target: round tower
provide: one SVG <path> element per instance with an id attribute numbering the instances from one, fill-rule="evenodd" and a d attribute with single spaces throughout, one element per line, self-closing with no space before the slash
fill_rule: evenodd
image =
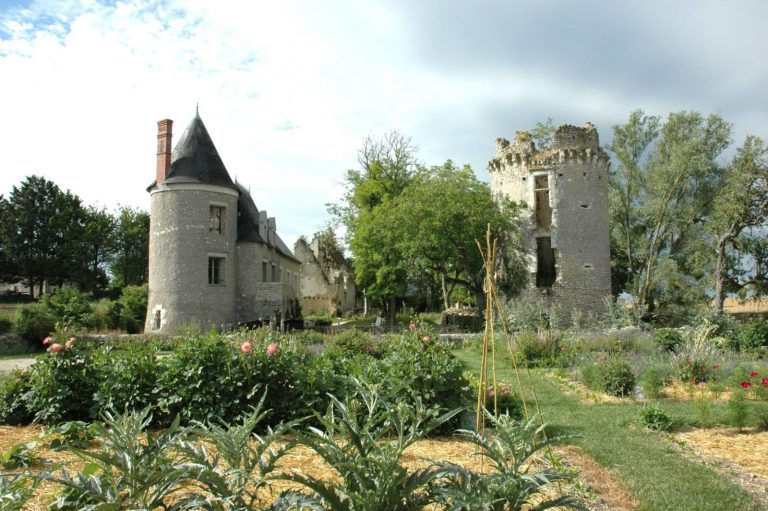
<path id="1" fill-rule="evenodd" d="M 492 193 L 499 200 L 506 199 L 526 203 L 524 243 L 528 265 L 529 284 L 519 297 L 526 300 L 537 299 L 556 309 L 561 323 L 566 323 L 578 317 L 585 320 L 602 318 L 606 311 L 605 302 L 611 291 L 608 180 L 609 157 L 600 149 L 598 135 L 594 125 L 587 123 L 583 128 L 564 124 L 555 130 L 552 147 L 541 151 L 536 148 L 528 132 L 517 132 L 513 144 L 498 138 L 496 155 L 489 163 Z"/>
<path id="2" fill-rule="evenodd" d="M 230 326 L 236 323 L 236 285 L 235 281 L 238 189 L 232 181 L 200 117 L 196 114 L 171 154 L 172 132 L 172 120 L 158 121 L 157 179 L 148 189 L 151 199 L 149 254 L 149 295 L 145 332 L 175 334 L 180 328 L 197 326 L 205 330 Z"/>

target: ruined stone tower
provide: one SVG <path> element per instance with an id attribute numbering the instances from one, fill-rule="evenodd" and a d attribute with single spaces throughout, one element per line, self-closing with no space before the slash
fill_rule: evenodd
<path id="1" fill-rule="evenodd" d="M 516 132 L 514 145 L 502 137 L 496 140 L 496 155 L 489 163 L 492 192 L 497 199 L 504 198 L 518 202 L 525 202 L 528 210 L 522 214 L 525 224 L 524 239 L 529 283 L 518 300 L 541 300 L 555 308 L 560 322 L 568 322 L 577 315 L 584 319 L 602 317 L 605 312 L 604 300 L 611 292 L 610 270 L 608 176 L 609 159 L 599 146 L 598 132 L 590 122 L 583 127 L 563 125 L 556 129 L 551 149 L 537 150 L 528 132 Z"/>

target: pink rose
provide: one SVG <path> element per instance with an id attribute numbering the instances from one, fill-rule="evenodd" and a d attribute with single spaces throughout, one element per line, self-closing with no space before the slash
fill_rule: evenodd
<path id="1" fill-rule="evenodd" d="M 47 346 L 48 345 L 52 342 L 53 342 L 53 338 L 49 336 L 44 339 L 43 338 L 42 344 Z"/>
<path id="2" fill-rule="evenodd" d="M 65 343 L 65 345 L 64 345 L 66 349 L 70 349 L 73 347 L 75 338 L 69 338 Z"/>
<path id="3" fill-rule="evenodd" d="M 413 331 L 414 330 L 416 329 L 416 325 L 412 322 L 408 325 L 409 330 Z"/>
<path id="4" fill-rule="evenodd" d="M 424 336 L 422 339 L 423 343 L 424 341 L 425 343 L 430 341 L 430 337 L 428 336 Z"/>
<path id="5" fill-rule="evenodd" d="M 240 351 L 245 354 L 249 354 L 252 353 L 253 349 L 253 345 L 252 341 L 248 340 L 241 342 L 240 349 Z"/>
<path id="6" fill-rule="evenodd" d="M 719 369 L 720 367 L 720 365 L 719 364 L 715 364 L 711 367 L 714 369 Z"/>
<path id="7" fill-rule="evenodd" d="M 267 347 L 266 351 L 267 355 L 271 357 L 272 356 L 278 351 L 279 347 L 277 343 L 272 343 Z"/>
<path id="8" fill-rule="evenodd" d="M 50 349 L 53 353 L 57 353 L 61 352 L 64 348 L 61 344 L 57 343 L 55 343 L 51 345 Z"/>

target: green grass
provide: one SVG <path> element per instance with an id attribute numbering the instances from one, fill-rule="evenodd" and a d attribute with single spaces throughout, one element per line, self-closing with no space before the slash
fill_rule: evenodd
<path id="1" fill-rule="evenodd" d="M 637 403 L 617 404 L 583 404 L 576 397 L 563 394 L 558 384 L 544 377 L 540 371 L 533 371 L 532 381 L 523 376 L 523 385 L 530 400 L 534 387 L 546 420 L 557 434 L 576 435 L 570 442 L 580 447 L 599 464 L 609 470 L 640 503 L 640 509 L 645 511 L 684 510 L 729 511 L 759 511 L 761 507 L 750 495 L 709 468 L 689 461 L 679 455 L 671 441 L 662 435 L 649 432 L 639 426 L 639 413 L 642 405 Z M 685 421 L 694 416 L 691 403 L 663 403 L 662 408 L 675 419 Z M 480 355 L 477 349 L 467 348 L 455 352 L 469 369 L 477 373 L 480 366 Z M 514 381 L 512 368 L 497 355 L 497 377 L 510 382 Z M 717 408 L 712 418 L 719 421 L 722 410 Z"/>

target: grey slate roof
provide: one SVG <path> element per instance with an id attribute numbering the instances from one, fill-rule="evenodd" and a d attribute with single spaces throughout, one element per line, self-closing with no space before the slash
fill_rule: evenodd
<path id="1" fill-rule="evenodd" d="M 196 114 L 177 143 L 172 154 L 171 165 L 165 180 L 166 183 L 198 183 L 225 186 L 237 190 L 237 188 L 230 177 L 198 113 Z"/>

